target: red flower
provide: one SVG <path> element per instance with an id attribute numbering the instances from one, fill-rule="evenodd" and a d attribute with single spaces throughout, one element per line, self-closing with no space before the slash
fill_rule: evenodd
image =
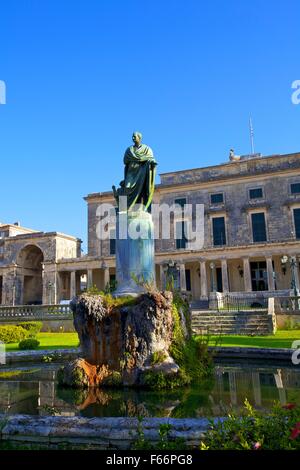
<path id="1" fill-rule="evenodd" d="M 296 423 L 295 427 L 291 430 L 290 439 L 294 440 L 297 439 L 297 438 L 300 434 L 300 423 Z"/>
<path id="2" fill-rule="evenodd" d="M 295 408 L 296 406 L 297 405 L 293 403 L 289 403 L 285 405 L 281 408 L 283 408 L 289 410 L 291 410 Z"/>

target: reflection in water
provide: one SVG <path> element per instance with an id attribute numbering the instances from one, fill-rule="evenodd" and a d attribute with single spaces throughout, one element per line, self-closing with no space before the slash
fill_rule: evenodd
<path id="1" fill-rule="evenodd" d="M 289 402 L 296 402 L 300 404 L 300 370 L 295 367 L 263 367 L 256 365 L 243 366 L 239 365 L 221 365 L 216 366 L 214 379 L 208 383 L 176 390 L 155 392 L 151 391 L 127 389 L 111 389 L 75 390 L 59 388 L 56 383 L 56 375 L 59 365 L 51 364 L 35 366 L 30 370 L 21 367 L 17 370 L 10 368 L 1 368 L 0 377 L 0 412 L 12 414 L 16 413 L 33 414 L 57 414 L 66 416 L 81 415 L 88 417 L 103 416 L 145 416 L 184 417 L 219 416 L 226 414 L 231 408 L 240 413 L 246 397 L 258 409 L 269 409 L 275 401 L 279 401 L 283 405 Z"/>

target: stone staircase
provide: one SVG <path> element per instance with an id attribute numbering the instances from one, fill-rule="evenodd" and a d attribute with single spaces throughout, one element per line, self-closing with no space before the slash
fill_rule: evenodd
<path id="1" fill-rule="evenodd" d="M 267 310 L 235 311 L 226 311 L 202 310 L 191 305 L 191 311 L 192 329 L 195 334 L 204 334 L 209 333 L 213 335 L 217 335 L 221 334 L 228 335 L 266 335 L 274 333 L 274 324 L 272 315 L 268 315 Z"/>

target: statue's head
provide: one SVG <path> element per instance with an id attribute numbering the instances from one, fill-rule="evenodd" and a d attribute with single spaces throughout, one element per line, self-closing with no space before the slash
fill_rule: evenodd
<path id="1" fill-rule="evenodd" d="M 142 134 L 139 132 L 135 131 L 134 133 L 133 131 L 132 139 L 134 143 L 134 144 L 138 146 L 141 143 L 142 139 Z"/>

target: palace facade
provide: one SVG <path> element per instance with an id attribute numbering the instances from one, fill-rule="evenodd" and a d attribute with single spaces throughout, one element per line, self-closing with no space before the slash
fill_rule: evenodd
<path id="1" fill-rule="evenodd" d="M 185 219 L 185 215 L 175 217 L 170 240 L 160 239 L 155 241 L 156 281 L 159 288 L 164 288 L 166 281 L 166 270 L 175 266 L 178 272 L 178 280 L 181 290 L 189 293 L 193 300 L 208 299 L 213 292 L 219 292 L 246 295 L 257 293 L 268 296 L 299 288 L 300 226 L 300 153 L 265 156 L 257 155 L 236 157 L 228 162 L 218 165 L 160 174 L 160 182 L 156 188 L 153 202 L 170 205 L 204 204 L 204 246 L 198 250 L 192 249 L 185 237 L 177 238 L 173 235 L 179 227 L 194 221 Z M 115 228 L 112 223 L 108 228 L 111 233 L 110 239 L 100 241 L 97 235 L 98 216 L 97 209 L 101 203 L 115 204 L 112 192 L 101 192 L 87 195 L 88 225 L 88 255 L 81 255 L 81 240 L 58 232 L 44 233 L 26 229 L 17 224 L 10 225 L 0 224 L 0 304 L 5 305 L 18 305 L 34 303 L 54 304 L 71 298 L 87 286 L 96 285 L 100 290 L 115 280 Z"/>

